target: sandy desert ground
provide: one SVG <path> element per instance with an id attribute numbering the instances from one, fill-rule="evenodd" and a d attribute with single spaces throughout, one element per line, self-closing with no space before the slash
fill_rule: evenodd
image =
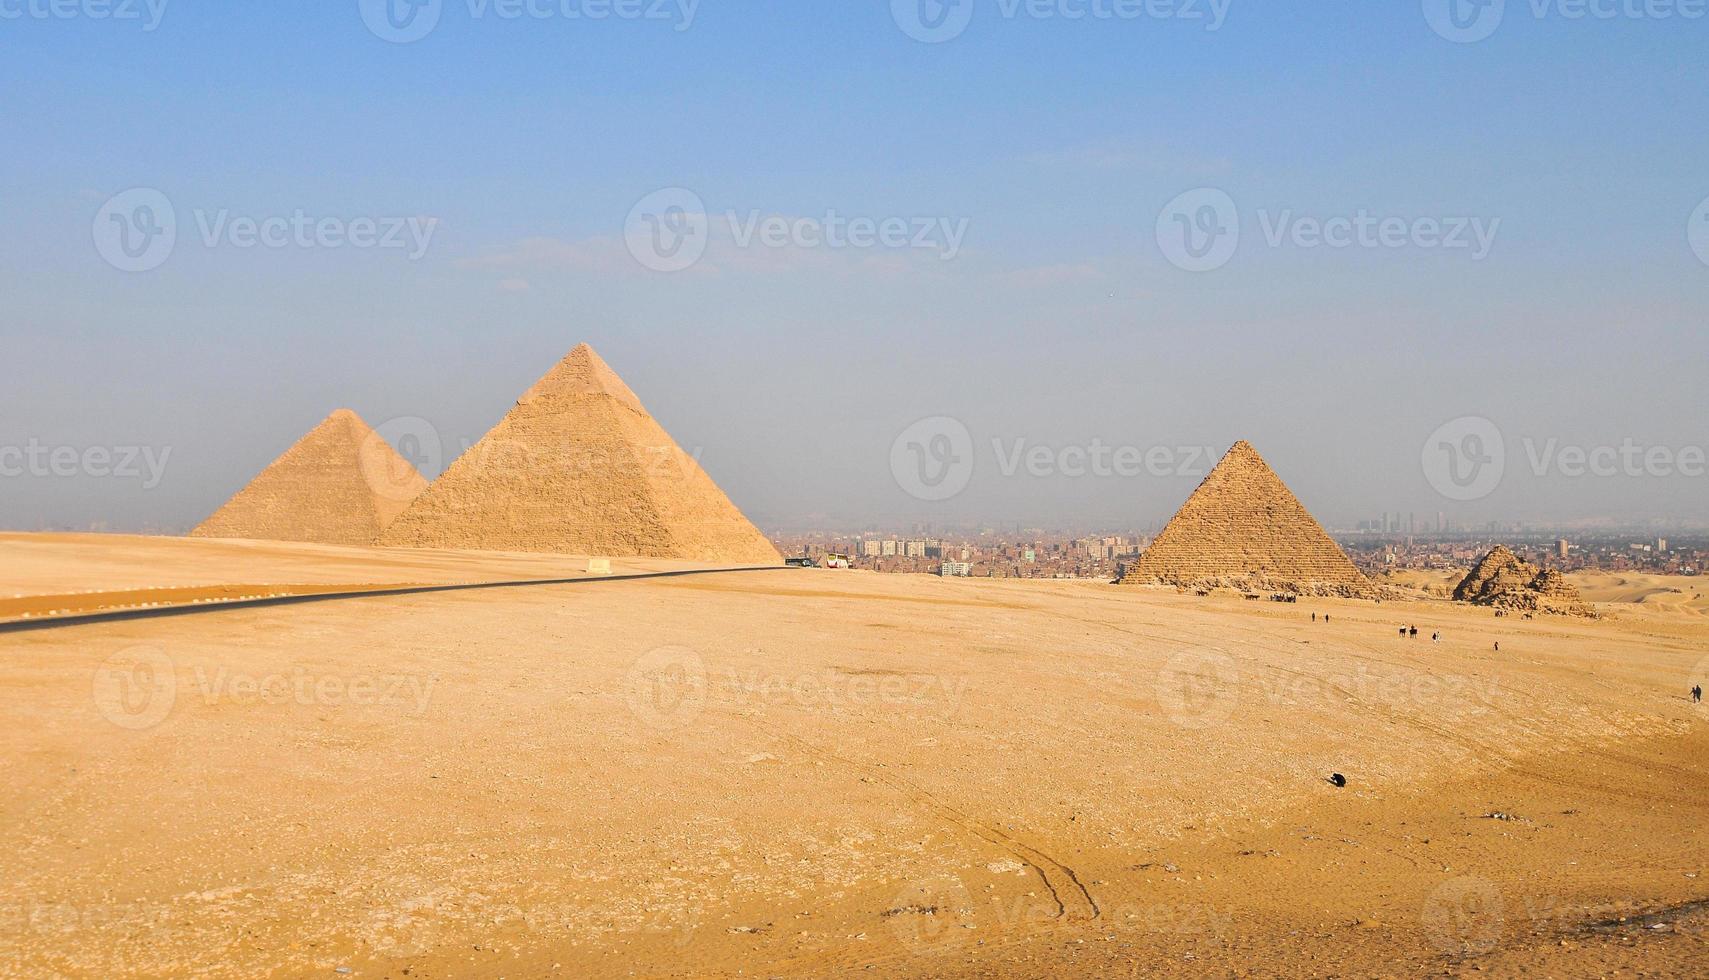
<path id="1" fill-rule="evenodd" d="M 1700 606 L 1642 581 L 1583 586 L 1607 618 L 1523 620 L 1433 601 L 1269 603 L 1077 582 L 996 582 L 781 569 L 347 600 L 0 633 L 0 974 L 23 976 L 1128 976 L 1705 975 L 1709 964 L 1709 716 L 1685 694 L 1709 669 L 1709 625 Z M 0 552 L 0 618 L 294 590 L 572 576 L 585 568 L 577 559 L 117 537 L 5 535 Z M 618 573 L 681 570 L 681 562 L 617 563 Z"/>

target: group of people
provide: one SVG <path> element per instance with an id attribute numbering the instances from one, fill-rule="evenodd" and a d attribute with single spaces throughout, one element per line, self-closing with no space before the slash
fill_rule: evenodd
<path id="1" fill-rule="evenodd" d="M 1398 631 L 1398 635 L 1404 638 L 1408 637 L 1415 638 L 1419 635 L 1419 629 L 1415 626 L 1401 626 Z M 1441 639 L 1441 635 L 1440 631 L 1432 632 L 1431 639 L 1433 643 L 1440 643 Z"/>

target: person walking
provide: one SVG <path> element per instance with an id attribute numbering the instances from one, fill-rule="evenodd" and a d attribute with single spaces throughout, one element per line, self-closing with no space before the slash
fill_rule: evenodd
<path id="1" fill-rule="evenodd" d="M 1693 703 L 1698 703 L 1699 705 L 1702 701 L 1702 689 L 1701 685 L 1694 685 L 1692 689 L 1692 695 Z"/>

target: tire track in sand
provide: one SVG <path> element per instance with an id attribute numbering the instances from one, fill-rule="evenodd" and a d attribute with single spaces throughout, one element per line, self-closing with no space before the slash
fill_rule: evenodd
<path id="1" fill-rule="evenodd" d="M 853 769 L 909 798 L 912 802 L 972 835 L 1006 851 L 1036 873 L 1057 909 L 1055 919 L 1067 921 L 1095 920 L 1101 917 L 1101 909 L 1096 900 L 1072 868 L 1043 851 L 997 828 L 983 824 L 911 782 L 880 767 L 852 760 L 820 747 L 805 739 L 749 718 L 749 722 L 776 738 L 794 745 L 811 756 Z"/>

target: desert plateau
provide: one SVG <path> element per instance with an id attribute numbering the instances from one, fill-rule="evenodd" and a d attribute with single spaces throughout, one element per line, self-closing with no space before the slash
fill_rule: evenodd
<path id="1" fill-rule="evenodd" d="M 251 608 L 206 606 L 192 615 L 2 633 L 5 887 L 0 969 L 17 976 L 369 976 L 1108 975 L 1582 975 L 1637 970 L 1687 976 L 1705 961 L 1709 716 L 1685 698 L 1686 679 L 1705 668 L 1709 624 L 1697 613 L 1616 600 L 1599 620 L 1518 620 L 1437 599 L 1256 601 L 1086 582 L 987 582 L 809 569 L 763 569 Z M 252 580 L 342 588 L 576 577 L 579 561 L 522 554 L 406 551 L 274 543 L 10 535 L 0 537 L 0 610 L 14 626 L 31 598 L 77 611 L 135 605 L 139 593 L 181 598 Z M 613 575 L 693 570 L 685 562 L 618 562 Z M 1409 623 L 1444 634 L 1441 643 L 1396 635 Z"/>

